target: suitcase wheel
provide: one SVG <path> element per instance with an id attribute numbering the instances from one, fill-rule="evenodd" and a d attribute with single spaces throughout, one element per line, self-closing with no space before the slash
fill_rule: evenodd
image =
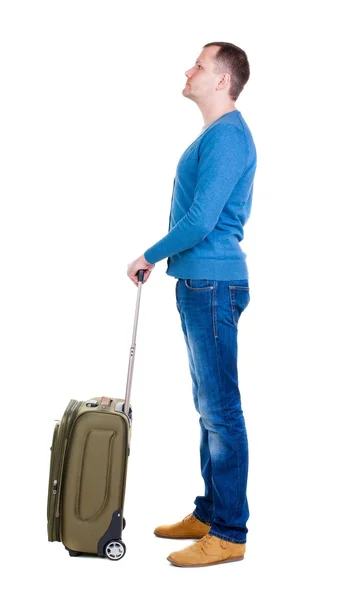
<path id="1" fill-rule="evenodd" d="M 122 540 L 111 540 L 106 544 L 105 549 L 105 553 L 107 557 L 111 560 L 119 560 L 124 556 L 126 551 L 126 547 Z"/>
<path id="2" fill-rule="evenodd" d="M 71 557 L 75 557 L 80 555 L 82 553 L 75 551 L 69 550 L 69 554 Z"/>

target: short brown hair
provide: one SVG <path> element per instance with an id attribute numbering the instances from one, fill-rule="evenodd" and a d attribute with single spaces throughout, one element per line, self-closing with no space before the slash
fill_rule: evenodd
<path id="1" fill-rule="evenodd" d="M 250 69 L 248 59 L 246 53 L 240 48 L 232 43 L 222 42 L 212 42 L 205 45 L 204 47 L 215 46 L 219 46 L 219 48 L 214 59 L 216 63 L 216 72 L 221 72 L 226 71 L 230 73 L 231 77 L 231 86 L 229 90 L 229 94 L 232 100 L 236 100 L 243 89 L 250 76 Z"/>

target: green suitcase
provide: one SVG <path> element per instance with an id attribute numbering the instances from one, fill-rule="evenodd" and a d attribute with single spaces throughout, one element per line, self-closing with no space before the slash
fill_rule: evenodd
<path id="1" fill-rule="evenodd" d="M 68 405 L 60 422 L 55 423 L 51 449 L 47 507 L 47 519 L 48 541 L 61 541 L 72 557 L 82 554 L 94 554 L 114 560 L 118 560 L 124 556 L 126 548 L 122 540 L 122 531 L 125 526 L 125 520 L 123 516 L 127 469 L 131 437 L 132 411 L 130 404 L 131 387 L 136 345 L 136 337 L 140 300 L 144 271 L 140 270 L 138 274 L 138 291 L 125 397 L 124 400 L 103 396 L 84 401 L 71 400 Z"/>

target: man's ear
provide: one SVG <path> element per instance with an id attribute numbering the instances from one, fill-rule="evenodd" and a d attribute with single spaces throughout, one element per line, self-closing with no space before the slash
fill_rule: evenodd
<path id="1" fill-rule="evenodd" d="M 218 90 L 222 89 L 226 87 L 230 87 L 231 81 L 231 75 L 228 73 L 223 73 L 217 87 Z"/>

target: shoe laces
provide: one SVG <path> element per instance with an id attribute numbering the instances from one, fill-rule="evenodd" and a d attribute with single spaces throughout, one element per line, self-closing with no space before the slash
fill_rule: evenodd
<path id="1" fill-rule="evenodd" d="M 191 512 L 190 514 L 186 516 L 183 520 L 185 522 L 193 522 L 195 521 L 195 517 Z"/>
<path id="2" fill-rule="evenodd" d="M 202 545 L 202 547 L 206 547 L 211 545 L 212 543 L 212 535 L 210 534 L 206 534 L 205 536 L 196 542 L 197 543 Z"/>

